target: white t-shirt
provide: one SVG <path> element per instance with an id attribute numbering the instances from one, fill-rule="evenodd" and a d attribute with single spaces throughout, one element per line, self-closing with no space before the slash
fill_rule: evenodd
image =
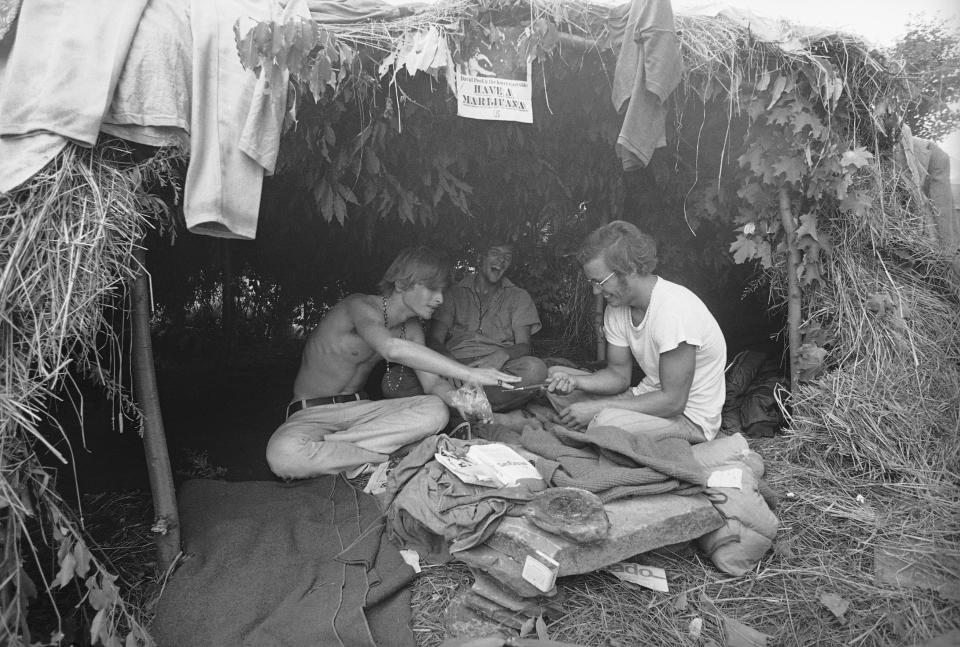
<path id="1" fill-rule="evenodd" d="M 696 348 L 695 371 L 684 414 L 692 421 L 700 426 L 709 441 L 715 437 L 720 427 L 721 413 L 725 398 L 725 380 L 726 344 L 718 324 L 703 302 L 687 288 L 658 277 L 652 292 L 649 306 L 642 321 L 637 326 L 633 325 L 629 306 L 606 307 L 604 318 L 604 329 L 607 342 L 615 346 L 628 347 L 646 375 L 632 391 L 636 395 L 661 389 L 659 370 L 660 355 L 678 347 L 683 341 Z"/>

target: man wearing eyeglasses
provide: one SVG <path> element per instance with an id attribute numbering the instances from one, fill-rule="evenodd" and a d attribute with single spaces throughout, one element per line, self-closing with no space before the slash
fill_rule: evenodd
<path id="1" fill-rule="evenodd" d="M 607 367 L 591 375 L 562 367 L 551 368 L 547 391 L 565 426 L 589 432 L 592 426 L 613 426 L 637 433 L 672 433 L 696 442 L 713 439 L 719 430 L 725 391 L 726 344 L 718 324 L 703 302 L 687 288 L 654 275 L 658 256 L 653 239 L 628 222 L 614 221 L 594 231 L 585 241 L 577 257 L 594 292 L 605 298 L 604 331 L 607 343 Z M 645 375 L 638 385 L 631 387 L 632 359 L 636 360 Z"/>
<path id="2" fill-rule="evenodd" d="M 521 377 L 521 381 L 513 386 L 531 386 L 544 383 L 547 375 L 546 364 L 532 355 L 531 338 L 542 326 L 534 303 L 528 292 L 517 286 L 505 276 L 514 259 L 515 249 L 513 243 L 502 240 L 492 240 L 482 252 L 476 272 L 469 274 L 458 284 L 448 289 L 444 296 L 444 302 L 434 316 L 427 345 L 471 367 L 490 368 Z M 518 408 L 536 394 L 536 390 L 510 392 L 496 387 L 484 387 L 494 412 L 505 412 Z"/>

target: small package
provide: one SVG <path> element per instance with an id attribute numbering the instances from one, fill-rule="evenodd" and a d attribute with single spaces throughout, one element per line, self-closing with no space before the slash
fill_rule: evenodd
<path id="1" fill-rule="evenodd" d="M 537 549 L 533 554 L 528 554 L 525 559 L 521 576 L 525 580 L 542 592 L 546 593 L 553 589 L 559 569 L 559 563 L 555 560 Z"/>
<path id="2" fill-rule="evenodd" d="M 504 487 L 514 487 L 522 480 L 532 479 L 542 483 L 542 477 L 533 465 L 510 447 L 499 443 L 471 445 L 465 453 L 442 450 L 434 454 L 435 459 L 465 483 L 497 488 Z"/>
<path id="3" fill-rule="evenodd" d="M 496 481 L 503 487 L 512 487 L 517 485 L 519 481 L 527 479 L 542 481 L 542 477 L 533 464 L 519 454 L 509 446 L 499 443 L 472 445 L 466 455 L 476 462 L 487 467 L 493 475 Z"/>

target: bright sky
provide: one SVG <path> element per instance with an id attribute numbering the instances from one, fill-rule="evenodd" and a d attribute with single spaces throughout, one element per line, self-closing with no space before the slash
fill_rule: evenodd
<path id="1" fill-rule="evenodd" d="M 749 10 L 761 16 L 783 18 L 804 25 L 837 29 L 863 36 L 867 41 L 880 46 L 890 46 L 905 33 L 906 24 L 912 16 L 939 17 L 945 18 L 960 31 L 960 9 L 955 0 L 724 0 L 724 4 Z M 960 131 L 940 143 L 952 158 L 951 175 L 953 182 L 960 182 Z M 686 8 L 715 4 L 709 0 L 672 0 L 673 9 L 681 12 Z"/>

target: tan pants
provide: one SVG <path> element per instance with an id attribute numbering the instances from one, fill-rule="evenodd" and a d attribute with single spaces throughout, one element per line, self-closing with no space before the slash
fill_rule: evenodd
<path id="1" fill-rule="evenodd" d="M 376 464 L 386 461 L 391 453 L 406 445 L 437 433 L 445 427 L 449 416 L 446 404 L 438 396 L 425 395 L 413 397 L 374 401 L 367 400 L 311 407 L 295 412 L 274 433 L 268 442 L 266 454 L 271 470 L 281 478 L 305 478 L 355 469 L 366 464 Z"/>

